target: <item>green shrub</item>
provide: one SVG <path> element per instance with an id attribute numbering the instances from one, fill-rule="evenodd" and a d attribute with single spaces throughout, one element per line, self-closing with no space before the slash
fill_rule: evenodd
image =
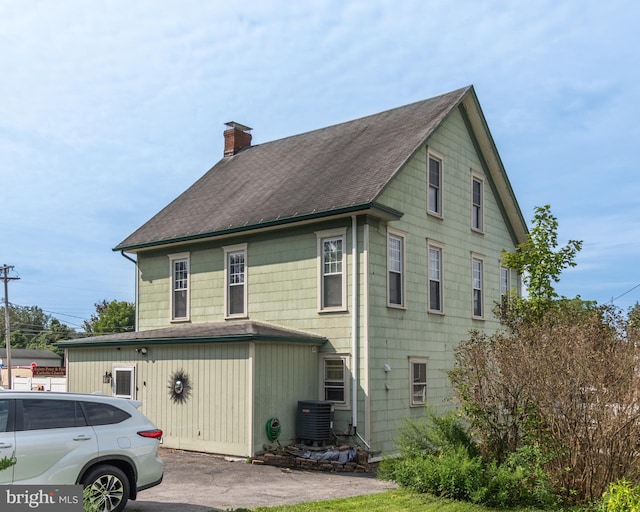
<path id="1" fill-rule="evenodd" d="M 397 443 L 403 457 L 396 459 L 387 459 L 382 462 L 379 473 L 379 477 L 396 481 L 399 485 L 422 493 L 501 508 L 518 506 L 549 507 L 557 503 L 549 475 L 545 472 L 544 465 L 548 460 L 539 447 L 526 445 L 509 455 L 503 463 L 483 459 L 464 424 L 451 412 L 441 417 L 428 410 L 426 418 L 419 420 L 407 420 L 401 428 Z"/>
<path id="2" fill-rule="evenodd" d="M 543 467 L 547 460 L 538 446 L 524 445 L 509 455 L 504 463 L 498 465 L 494 460 L 487 465 L 487 471 L 488 491 L 482 504 L 502 508 L 520 505 L 525 506 L 534 506 L 540 508 L 547 508 L 555 505 L 557 501 L 550 477 Z"/>
<path id="3" fill-rule="evenodd" d="M 477 496 L 478 489 L 483 487 L 484 476 L 482 460 L 478 457 L 471 457 L 464 447 L 452 447 L 438 454 L 429 453 L 425 454 L 415 454 L 393 463 L 393 479 L 400 485 L 420 492 L 448 498 L 466 501 L 478 501 Z"/>
<path id="4" fill-rule="evenodd" d="M 603 496 L 602 509 L 603 512 L 640 512 L 640 484 L 635 486 L 626 480 L 621 480 L 617 482 L 610 484 L 608 490 Z"/>

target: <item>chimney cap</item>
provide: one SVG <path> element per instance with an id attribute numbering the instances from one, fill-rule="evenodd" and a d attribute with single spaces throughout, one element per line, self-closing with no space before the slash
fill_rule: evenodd
<path id="1" fill-rule="evenodd" d="M 234 121 L 229 121 L 231 122 L 226 122 L 225 125 L 231 127 L 229 128 L 234 128 L 242 131 L 247 132 L 252 130 L 252 128 L 236 122 Z"/>

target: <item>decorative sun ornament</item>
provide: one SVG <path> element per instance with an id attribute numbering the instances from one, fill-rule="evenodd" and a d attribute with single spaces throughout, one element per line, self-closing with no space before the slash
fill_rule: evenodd
<path id="1" fill-rule="evenodd" d="M 170 378 L 168 387 L 171 400 L 174 402 L 179 403 L 186 402 L 190 395 L 191 391 L 191 386 L 189 377 L 183 369 L 180 369 L 172 374 Z"/>

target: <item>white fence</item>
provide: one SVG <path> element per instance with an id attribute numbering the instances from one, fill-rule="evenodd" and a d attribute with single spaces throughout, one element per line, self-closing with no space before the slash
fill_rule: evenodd
<path id="1" fill-rule="evenodd" d="M 65 377 L 12 377 L 12 390 L 35 390 L 48 391 L 67 392 L 67 381 Z"/>

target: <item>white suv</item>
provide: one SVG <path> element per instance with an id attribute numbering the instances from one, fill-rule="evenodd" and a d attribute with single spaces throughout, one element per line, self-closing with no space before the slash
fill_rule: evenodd
<path id="1" fill-rule="evenodd" d="M 0 459 L 15 457 L 15 465 L 0 471 L 0 484 L 82 484 L 91 489 L 92 501 L 97 501 L 100 511 L 121 512 L 129 499 L 135 500 L 138 491 L 157 485 L 163 480 L 163 463 L 157 455 L 162 432 L 138 410 L 142 402 L 99 395 L 21 391 L 1 391 L 0 396 Z"/>

